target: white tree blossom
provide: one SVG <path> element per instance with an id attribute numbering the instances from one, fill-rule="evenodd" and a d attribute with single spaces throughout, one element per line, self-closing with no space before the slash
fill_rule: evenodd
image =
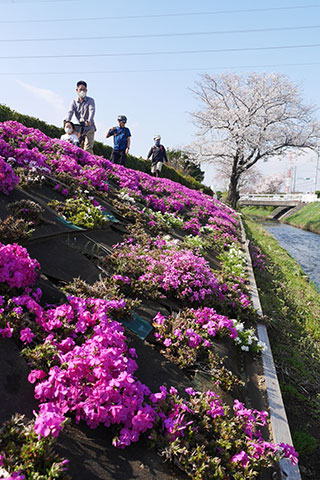
<path id="1" fill-rule="evenodd" d="M 220 171 L 228 172 L 230 180 L 228 194 L 228 199 L 231 205 L 235 208 L 239 197 L 239 182 L 244 173 L 260 160 L 281 155 L 286 151 L 293 148 L 306 148 L 317 149 L 320 138 L 320 125 L 315 116 L 315 110 L 313 106 L 303 104 L 298 87 L 292 84 L 285 75 L 277 74 L 259 74 L 251 73 L 246 76 L 230 73 L 215 76 L 203 75 L 194 92 L 201 103 L 201 110 L 192 113 L 198 132 L 199 139 L 193 144 L 193 150 L 203 162 L 213 162 L 220 167 Z"/>
<path id="2" fill-rule="evenodd" d="M 267 176 L 261 178 L 261 180 L 254 185 L 249 193 L 279 193 L 284 185 L 286 178 L 286 177 L 285 173 L 277 173 L 279 174 L 275 174 Z"/>

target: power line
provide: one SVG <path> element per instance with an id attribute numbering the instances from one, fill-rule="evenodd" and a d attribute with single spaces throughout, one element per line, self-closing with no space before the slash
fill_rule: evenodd
<path id="1" fill-rule="evenodd" d="M 18 4 L 37 3 L 54 3 L 70 1 L 78 1 L 76 0 L 26 0 L 22 1 L 16 0 L 6 0 L 8 1 L 2 0 L 2 3 L 14 4 Z"/>
<path id="2" fill-rule="evenodd" d="M 236 52 L 243 51 L 256 51 L 271 50 L 286 49 L 319 47 L 320 44 L 309 44 L 305 45 L 292 45 L 280 46 L 258 47 L 231 48 L 221 49 L 192 50 L 169 51 L 149 52 L 136 52 L 114 53 L 88 54 L 80 53 L 82 54 L 69 54 L 47 55 L 38 55 L 16 56 L 0 56 L 0 59 L 4 60 L 19 59 L 38 59 L 59 58 L 63 58 L 104 57 L 112 57 L 135 56 L 165 55 L 189 54 L 206 53 Z"/>
<path id="3" fill-rule="evenodd" d="M 223 10 L 207 12 L 191 12 L 159 14 L 115 16 L 99 17 L 77 18 L 72 18 L 72 17 L 60 19 L 46 19 L 38 20 L 34 19 L 26 20 L 2 20 L 0 23 L 38 23 L 69 22 L 105 20 L 139 19 L 146 18 L 163 18 L 172 17 L 214 15 L 237 13 L 265 12 L 270 11 L 291 10 L 315 8 L 319 8 L 320 5 L 316 5 L 305 5 L 286 7 L 271 7 L 256 9 Z"/>
<path id="4" fill-rule="evenodd" d="M 278 27 L 274 27 L 258 29 L 231 30 L 217 31 L 193 32 L 170 33 L 156 34 L 141 34 L 119 35 L 96 36 L 90 37 L 83 37 L 85 36 L 77 37 L 42 38 L 4 39 L 0 39 L 0 42 L 21 42 L 66 41 L 93 40 L 116 39 L 150 38 L 174 37 L 191 36 L 216 35 L 223 34 L 252 33 L 279 31 L 299 30 L 314 29 L 319 29 L 320 25 L 314 25 L 310 26 L 298 26 Z"/>
<path id="5" fill-rule="evenodd" d="M 38 72 L 0 72 L 0 76 L 30 75 L 60 75 L 69 74 L 75 75 L 100 74 L 127 73 L 144 73 L 167 72 L 199 71 L 221 70 L 249 68 L 270 68 L 290 66 L 309 66 L 320 65 L 320 62 L 307 62 L 305 63 L 291 63 L 273 64 L 251 65 L 229 66 L 205 67 L 202 68 L 198 67 L 176 68 L 170 68 L 134 70 L 115 70 L 93 71 L 64 71 Z"/>

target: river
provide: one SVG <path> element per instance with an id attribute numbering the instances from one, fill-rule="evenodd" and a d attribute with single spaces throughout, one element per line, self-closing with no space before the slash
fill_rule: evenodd
<path id="1" fill-rule="evenodd" d="M 304 271 L 314 283 L 320 292 L 320 235 L 310 232 L 278 222 L 266 222 L 262 224 L 277 240 L 282 247 L 286 249 L 291 256 L 300 264 Z"/>

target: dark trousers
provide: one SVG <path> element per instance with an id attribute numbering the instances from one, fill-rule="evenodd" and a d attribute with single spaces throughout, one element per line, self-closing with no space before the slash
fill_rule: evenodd
<path id="1" fill-rule="evenodd" d="M 111 155 L 111 159 L 110 160 L 114 163 L 124 166 L 126 165 L 127 156 L 125 152 L 126 151 L 117 151 L 113 150 Z"/>

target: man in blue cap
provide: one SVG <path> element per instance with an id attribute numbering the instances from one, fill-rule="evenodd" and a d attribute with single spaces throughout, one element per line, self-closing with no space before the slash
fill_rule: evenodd
<path id="1" fill-rule="evenodd" d="M 130 140 L 131 134 L 129 129 L 125 125 L 127 121 L 127 117 L 123 115 L 119 115 L 118 118 L 119 126 L 110 128 L 106 135 L 106 139 L 113 135 L 114 139 L 114 145 L 110 161 L 125 166 L 127 157 L 130 147 Z"/>

